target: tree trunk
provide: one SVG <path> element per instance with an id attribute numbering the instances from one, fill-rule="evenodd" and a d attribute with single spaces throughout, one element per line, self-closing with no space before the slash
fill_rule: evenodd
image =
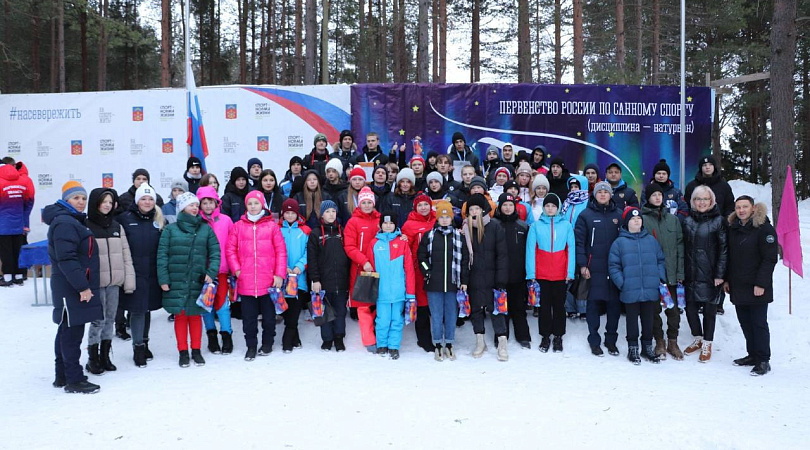
<path id="1" fill-rule="evenodd" d="M 541 35 L 543 31 L 541 28 L 541 0 L 536 0 L 535 23 L 535 64 L 537 72 L 537 81 L 541 83 L 542 77 L 541 54 Z"/>
<path id="2" fill-rule="evenodd" d="M 213 85 L 217 84 L 216 75 L 216 68 L 218 63 L 217 58 L 217 31 L 215 13 L 216 13 L 213 2 L 215 0 L 209 0 L 207 5 L 208 9 L 208 42 L 208 61 L 209 81 L 209 85 Z"/>
<path id="3" fill-rule="evenodd" d="M 779 209 L 788 165 L 795 166 L 794 76 L 796 44 L 796 22 L 797 4 L 796 0 L 774 0 L 772 24 L 770 36 L 771 50 L 771 71 L 770 88 L 772 140 L 772 191 L 773 217 L 778 224 Z"/>
<path id="4" fill-rule="evenodd" d="M 79 9 L 80 39 L 81 79 L 83 93 L 89 91 L 89 62 L 87 44 L 87 4 L 83 2 L 80 2 L 73 5 Z"/>
<path id="5" fill-rule="evenodd" d="M 257 77 L 258 72 L 257 67 L 256 36 L 256 0 L 250 0 L 249 10 L 250 12 L 250 21 L 251 43 L 251 81 L 254 85 L 260 81 Z"/>
<path id="6" fill-rule="evenodd" d="M 582 0 L 573 0 L 573 46 L 574 58 L 573 62 L 574 70 L 574 84 L 584 84 L 584 48 L 583 21 L 582 15 L 583 13 L 583 7 Z"/>
<path id="7" fill-rule="evenodd" d="M 315 65 L 317 38 L 317 17 L 316 0 L 306 0 L 305 35 L 305 54 L 304 77 L 304 85 L 315 85 Z"/>
<path id="8" fill-rule="evenodd" d="M 387 49 L 388 49 L 387 40 L 387 0 L 382 0 L 381 2 L 378 0 L 379 19 L 378 26 L 377 35 L 379 42 L 377 49 L 378 50 L 377 61 L 377 71 L 376 81 L 384 83 L 388 81 Z"/>
<path id="9" fill-rule="evenodd" d="M 561 14 L 562 16 L 561 7 L 561 0 L 555 0 L 554 11 L 554 57 L 555 79 L 555 84 L 560 84 L 562 76 L 561 37 L 561 29 L 562 25 Z"/>
<path id="10" fill-rule="evenodd" d="M 402 27 L 399 5 L 399 0 L 393 0 L 392 20 L 393 24 L 392 48 L 393 52 L 393 82 L 398 83 L 404 81 L 401 76 L 404 63 L 404 56 L 400 45 L 401 33 L 401 25 Z"/>
<path id="11" fill-rule="evenodd" d="M 481 0 L 473 0 L 472 23 L 470 75 L 470 82 L 473 83 L 480 81 L 480 4 Z"/>
<path id="12" fill-rule="evenodd" d="M 288 8 L 287 0 L 282 0 L 281 25 L 281 76 L 281 84 L 291 84 L 291 80 L 289 78 L 290 73 L 289 69 L 288 36 L 288 23 L 287 6 Z"/>
<path id="13" fill-rule="evenodd" d="M 531 72 L 531 45 L 529 33 L 529 0 L 518 0 L 518 22 L 517 26 L 518 32 L 518 83 L 529 83 L 532 81 Z"/>
<path id="14" fill-rule="evenodd" d="M 801 137 L 802 159 L 802 198 L 808 198 L 810 195 L 810 46 L 806 43 L 802 45 L 801 56 L 802 65 L 801 76 L 802 89 L 803 109 L 802 127 L 803 132 Z"/>
<path id="15" fill-rule="evenodd" d="M 56 29 L 57 25 L 57 10 L 58 0 L 52 0 L 51 8 L 52 10 L 50 28 L 50 86 L 50 92 L 54 93 L 57 92 L 58 67 L 57 46 L 57 33 Z"/>
<path id="16" fill-rule="evenodd" d="M 31 55 L 32 77 L 32 90 L 35 92 L 39 92 L 40 86 L 41 70 L 40 65 L 40 33 L 39 29 L 40 25 L 39 4 L 39 0 L 31 0 L 31 7 L 32 24 L 31 35 Z M 103 21 L 102 23 L 102 32 L 103 30 Z"/>
<path id="17" fill-rule="evenodd" d="M 637 40 L 636 53 L 636 81 L 640 84 L 642 84 L 643 76 L 643 15 L 643 0 L 637 0 L 636 15 Z"/>
<path id="18" fill-rule="evenodd" d="M 302 12 L 303 6 L 303 0 L 295 0 L 295 11 L 294 26 L 295 42 L 293 68 L 293 80 L 292 84 L 296 85 L 301 84 L 302 76 L 302 70 L 303 59 L 302 55 L 303 47 L 303 36 L 302 32 L 303 28 Z"/>
<path id="19" fill-rule="evenodd" d="M 759 121 L 760 108 L 757 106 L 752 106 L 749 108 L 750 118 L 749 116 L 751 131 L 751 165 L 748 182 L 755 184 L 758 184 L 761 142 L 759 125 L 760 119 Z M 754 91 L 753 86 L 751 91 Z"/>
<path id="20" fill-rule="evenodd" d="M 431 2 L 430 0 L 419 0 L 418 21 L 418 35 L 417 58 L 417 71 L 416 82 L 423 83 L 428 83 L 430 80 L 429 73 L 430 69 L 429 52 L 428 48 L 429 44 L 428 19 L 428 13 Z"/>
<path id="21" fill-rule="evenodd" d="M 9 21 L 11 17 L 10 0 L 4 0 L 4 16 L 3 20 L 4 28 L 4 44 L 9 45 L 11 41 L 11 37 Z M 4 69 L 2 94 L 6 94 L 11 92 L 11 59 L 6 56 L 2 59 L 4 60 L 3 65 Z"/>
<path id="22" fill-rule="evenodd" d="M 57 0 L 58 14 L 57 35 L 58 55 L 58 82 L 59 92 L 62 93 L 66 92 L 65 53 L 64 21 L 64 4 L 63 0 Z"/>
<path id="23" fill-rule="evenodd" d="M 171 48 L 171 0 L 161 0 L 161 86 L 165 88 L 171 86 L 170 64 Z"/>
<path id="24" fill-rule="evenodd" d="M 329 84 L 329 69 L 328 58 L 329 54 L 328 50 L 329 46 L 328 45 L 329 41 L 328 36 L 328 27 L 330 11 L 330 0 L 322 0 L 322 10 L 323 8 L 322 16 L 321 39 L 321 78 L 321 84 Z"/>
<path id="25" fill-rule="evenodd" d="M 447 0 L 439 0 L 439 13 L 440 17 L 439 26 L 439 83 L 446 83 L 447 36 Z"/>
<path id="26" fill-rule="evenodd" d="M 438 0 L 432 0 L 431 5 L 431 10 L 432 20 L 431 19 L 432 30 L 432 83 L 439 83 L 439 64 L 438 60 L 439 46 L 438 48 L 439 40 L 438 30 L 439 28 L 439 11 Z"/>
<path id="27" fill-rule="evenodd" d="M 618 84 L 625 84 L 625 38 L 624 15 L 624 0 L 616 0 L 616 54 L 617 76 L 617 80 Z"/>
<path id="28" fill-rule="evenodd" d="M 247 53 L 247 18 L 248 0 L 237 0 L 238 16 L 239 46 L 239 84 L 247 84 Z"/>
<path id="29" fill-rule="evenodd" d="M 269 20 L 269 33 L 270 39 L 269 48 L 270 52 L 269 67 L 269 83 L 274 84 L 278 84 L 278 63 L 277 59 L 278 41 L 278 29 L 276 23 L 276 2 L 273 0 L 270 1 Z"/>
<path id="30" fill-rule="evenodd" d="M 652 63 L 652 85 L 659 85 L 660 57 L 660 0 L 653 0 L 653 40 Z"/>

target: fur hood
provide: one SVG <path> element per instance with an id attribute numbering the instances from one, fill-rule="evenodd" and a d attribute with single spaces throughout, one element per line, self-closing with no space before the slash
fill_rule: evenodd
<path id="1" fill-rule="evenodd" d="M 760 202 L 755 204 L 753 213 L 751 219 L 753 223 L 753 227 L 757 228 L 768 221 L 767 213 L 768 213 L 766 204 Z M 728 221 L 730 225 L 735 223 L 738 219 L 735 211 L 728 216 Z"/>

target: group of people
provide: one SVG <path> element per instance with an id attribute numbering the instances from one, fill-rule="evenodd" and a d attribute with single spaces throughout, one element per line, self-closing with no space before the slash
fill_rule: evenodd
<path id="1" fill-rule="evenodd" d="M 538 316 L 541 352 L 562 352 L 567 319 L 587 321 L 592 355 L 603 356 L 600 316 L 605 315 L 604 346 L 609 355 L 618 355 L 618 320 L 626 315 L 627 358 L 635 364 L 696 354 L 701 362 L 711 361 L 716 316 L 729 292 L 745 336 L 748 354 L 734 364 L 753 367 L 754 376 L 768 373 L 770 354 L 767 307 L 773 300 L 772 276 L 777 257 L 777 242 L 764 205 L 745 195 L 735 199 L 714 158 L 705 156 L 684 197 L 671 180 L 666 160 L 656 164 L 640 196 L 622 179 L 622 166 L 610 163 L 604 173 L 593 163 L 572 176 L 561 157 L 550 159 L 544 146 L 516 154 L 510 144 L 488 148 L 483 164 L 457 132 L 449 154 L 415 154 L 406 163 L 404 147 L 385 155 L 374 132 L 366 136 L 366 146 L 358 152 L 351 131 L 345 130 L 330 153 L 325 135 L 316 134 L 310 154 L 293 157 L 281 182 L 257 157 L 232 170 L 221 197 L 218 178 L 201 172 L 199 159 L 189 158 L 185 175 L 174 181 L 166 204 L 151 186 L 145 169 L 135 170 L 132 188 L 120 195 L 106 187 L 87 192 L 77 181 L 68 181 L 62 188 L 62 199 L 44 209 L 53 274 L 56 369 L 55 385 L 71 392 L 95 392 L 100 388 L 85 377 L 79 362 L 85 323 L 90 323 L 88 371 L 95 374 L 116 370 L 109 357 L 112 337 L 132 338 L 134 364 L 144 368 L 153 357 L 149 347 L 150 312 L 162 308 L 172 314 L 181 367 L 206 364 L 201 351 L 204 325 L 210 353 L 233 353 L 232 318 L 242 319 L 246 362 L 273 352 L 277 314 L 283 316 L 282 352 L 291 352 L 302 346 L 297 326 L 302 312 L 318 300 L 326 311 L 319 322 L 323 351 L 346 351 L 346 316 L 357 319 L 361 343 L 372 353 L 398 360 L 405 324 L 414 321 L 417 344 L 439 361 L 456 359 L 455 328 L 471 321 L 476 343 L 471 356 L 481 358 L 487 351 L 485 318 L 489 316 L 498 360 L 507 361 L 509 335 L 523 348 L 531 348 L 528 313 Z M 685 312 L 693 341 L 682 352 L 678 343 L 681 307 Z M 205 286 L 218 285 L 210 312 L 197 302 Z M 366 296 L 370 280 L 376 280 L 376 298 Z M 459 181 L 454 178 L 454 165 L 461 165 Z"/>

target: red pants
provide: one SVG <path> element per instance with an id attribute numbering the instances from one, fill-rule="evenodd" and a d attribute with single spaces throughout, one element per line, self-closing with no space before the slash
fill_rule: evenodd
<path id="1" fill-rule="evenodd" d="M 376 311 L 372 312 L 369 306 L 360 306 L 357 308 L 358 314 L 358 319 L 362 342 L 363 346 L 376 345 L 375 324 Z"/>
<path id="2" fill-rule="evenodd" d="M 191 334 L 191 348 L 195 350 L 201 349 L 202 321 L 200 316 L 187 316 L 184 311 L 181 313 L 175 315 L 174 325 L 177 342 L 178 351 L 188 351 L 188 335 Z"/>

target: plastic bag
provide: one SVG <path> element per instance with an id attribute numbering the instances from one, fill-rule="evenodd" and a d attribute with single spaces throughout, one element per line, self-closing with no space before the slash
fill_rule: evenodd
<path id="1" fill-rule="evenodd" d="M 211 312 L 212 310 L 217 290 L 217 282 L 215 281 L 204 283 L 202 290 L 196 301 L 196 304 L 204 309 L 208 312 Z"/>
<path id="2" fill-rule="evenodd" d="M 506 291 L 502 289 L 493 289 L 494 298 L 493 315 L 504 315 L 508 314 L 507 295 Z"/>
<path id="3" fill-rule="evenodd" d="M 677 303 L 678 307 L 682 309 L 685 308 L 685 289 L 682 283 L 678 282 L 676 290 L 677 298 Z"/>
<path id="4" fill-rule="evenodd" d="M 404 314 L 405 320 L 405 326 L 415 321 L 417 313 L 417 307 L 416 302 L 414 299 L 406 301 Z"/>
<path id="5" fill-rule="evenodd" d="M 527 282 L 528 296 L 528 305 L 534 307 L 540 307 L 540 302 L 541 298 L 540 295 L 541 291 L 539 283 L 535 280 L 531 280 Z"/>
<path id="6" fill-rule="evenodd" d="M 469 316 L 471 312 L 471 308 L 468 295 L 467 295 L 466 291 L 458 290 L 457 293 L 457 301 L 459 308 L 458 318 L 465 318 Z"/>
<path id="7" fill-rule="evenodd" d="M 237 292 L 237 276 L 228 276 L 228 283 L 227 287 L 228 291 L 227 295 L 227 299 L 232 303 L 238 302 L 239 300 Z"/>
<path id="8" fill-rule="evenodd" d="M 284 297 L 298 297 L 298 275 L 292 274 L 288 274 L 284 288 Z"/>
<path id="9" fill-rule="evenodd" d="M 675 304 L 672 298 L 667 285 L 664 283 L 659 284 L 659 291 L 661 304 L 667 309 L 674 308 Z"/>
<path id="10" fill-rule="evenodd" d="M 310 305 L 312 317 L 315 318 L 319 317 L 323 317 L 324 313 L 324 304 L 323 300 L 325 295 L 325 291 L 321 290 L 322 291 L 314 292 L 316 291 L 311 292 L 311 301 Z"/>
<path id="11" fill-rule="evenodd" d="M 281 289 L 272 287 L 267 290 L 273 303 L 275 307 L 276 314 L 281 314 L 286 311 L 289 307 Z"/>

